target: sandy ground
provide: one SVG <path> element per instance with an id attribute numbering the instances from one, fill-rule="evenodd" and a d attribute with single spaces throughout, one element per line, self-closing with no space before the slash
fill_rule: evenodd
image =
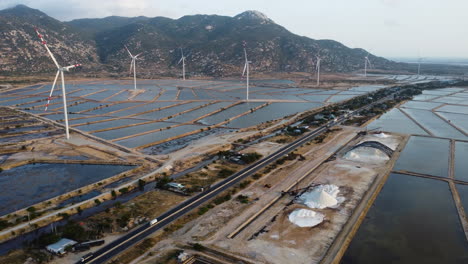
<path id="1" fill-rule="evenodd" d="M 237 139 L 244 138 L 252 136 L 258 132 L 251 131 L 249 132 L 244 132 L 234 133 L 222 135 L 213 135 L 207 136 L 192 142 L 186 147 L 182 149 L 178 150 L 167 155 L 159 155 L 155 157 L 158 159 L 164 161 L 161 167 L 157 172 L 166 170 L 166 168 L 171 167 L 178 169 L 182 163 L 185 168 L 191 167 L 205 157 L 210 153 L 215 153 L 221 150 L 230 148 L 232 142 L 236 141 Z"/>
<path id="2" fill-rule="evenodd" d="M 286 189 L 297 181 L 295 180 L 307 172 L 307 171 L 320 164 L 319 160 L 312 157 L 327 157 L 337 150 L 340 146 L 354 137 L 355 133 L 355 129 L 345 129 L 340 131 L 336 131 L 327 138 L 324 143 L 319 145 L 313 144 L 307 145 L 297 151 L 299 152 L 306 153 L 306 161 L 295 160 L 280 166 L 268 174 L 264 176 L 247 188 L 235 195 L 233 200 L 217 206 L 201 217 L 185 226 L 176 232 L 168 239 L 163 243 L 159 243 L 150 251 L 157 255 L 167 243 L 167 241 L 171 241 L 184 244 L 189 241 L 212 244 L 231 251 L 238 252 L 245 256 L 244 252 L 247 239 L 255 232 L 263 226 L 265 222 L 255 221 L 242 232 L 233 241 L 225 237 L 230 233 L 246 219 L 266 205 L 273 199 L 281 195 L 281 191 Z M 274 148 L 267 149 L 265 153 L 273 151 L 282 144 L 268 142 L 264 142 L 250 147 L 253 151 L 263 149 L 263 146 L 273 146 Z M 241 203 L 234 198 L 240 195 L 244 195 L 249 197 L 250 203 L 246 204 Z M 142 256 L 139 263 L 152 263 L 145 260 Z M 268 216 L 267 222 L 277 213 L 275 212 Z M 284 201 L 280 200 L 281 208 L 285 206 Z M 271 188 L 265 188 L 265 184 L 270 184 Z M 248 249 L 253 252 L 253 248 Z"/>
<path id="3" fill-rule="evenodd" d="M 376 177 L 386 169 L 386 165 L 367 164 L 363 162 L 352 162 L 340 158 L 344 153 L 339 152 L 337 159 L 322 164 L 299 184 L 301 188 L 316 184 L 334 184 L 340 187 L 340 195 L 347 199 L 336 209 L 314 209 L 325 215 L 325 221 L 314 228 L 299 227 L 291 223 L 288 219 L 289 213 L 298 208 L 308 208 L 303 205 L 291 202 L 295 196 L 286 195 L 268 209 L 236 236 L 232 239 L 227 238 L 228 234 L 280 194 L 280 192 L 295 182 L 300 176 L 321 163 L 320 157 L 328 157 L 342 145 L 352 139 L 355 134 L 355 130 L 347 129 L 335 132 L 320 145 L 312 145 L 298 151 L 305 153 L 306 160 L 286 163 L 262 178 L 240 193 L 249 197 L 250 202 L 246 205 L 233 200 L 216 207 L 200 218 L 174 233 L 171 237 L 171 241 L 182 243 L 189 241 L 196 241 L 212 247 L 231 252 L 247 258 L 255 263 L 318 263 L 323 257 L 335 237 L 349 218 L 353 211 Z M 352 145 L 368 140 L 374 140 L 375 136 L 367 136 L 353 141 Z M 387 138 L 385 143 L 394 144 L 402 139 L 398 137 Z M 271 188 L 264 188 L 265 183 L 271 184 Z M 143 261 L 143 256 L 138 263 L 152 263 Z M 158 252 L 159 244 L 152 251 Z"/>

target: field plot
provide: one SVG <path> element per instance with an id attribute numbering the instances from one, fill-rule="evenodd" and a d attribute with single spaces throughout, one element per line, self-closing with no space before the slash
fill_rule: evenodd
<path id="1" fill-rule="evenodd" d="M 462 87 L 449 88 L 424 91 L 422 95 L 415 96 L 413 100 L 393 109 L 371 123 L 368 127 L 386 131 L 398 132 L 412 135 L 397 161 L 389 178 L 363 222 L 340 263 L 388 263 L 396 261 L 400 263 L 464 263 L 468 260 L 467 250 L 468 227 L 466 212 L 468 205 L 467 177 L 468 167 L 466 161 L 468 157 L 468 100 L 463 96 L 468 90 Z M 431 236 L 426 238 L 424 230 L 431 230 Z M 428 254 L 427 249 L 437 249 Z M 411 246 L 415 240 L 418 246 Z M 436 236 L 437 240 L 429 239 Z"/>
<path id="2" fill-rule="evenodd" d="M 212 81 L 208 80 L 142 80 L 137 82 L 137 90 L 133 90 L 133 82 L 126 80 L 101 80 L 93 81 L 71 82 L 67 87 L 69 121 L 71 126 L 130 148 L 140 148 L 173 139 L 221 127 L 240 129 L 254 126 L 301 112 L 348 99 L 382 88 L 384 86 L 372 85 L 335 89 L 315 89 L 295 87 L 293 82 L 285 80 L 262 80 L 254 81 L 249 94 L 250 102 L 245 102 L 246 94 L 245 83 L 237 80 Z M 0 105 L 10 106 L 37 114 L 58 122 L 63 122 L 63 106 L 61 90 L 57 89 L 53 95 L 48 111 L 44 112 L 50 87 L 50 84 L 41 84 L 7 91 L 1 94 Z M 449 93 L 463 92 L 460 90 Z"/>
<path id="3" fill-rule="evenodd" d="M 461 140 L 468 140 L 468 102 L 467 98 L 456 96 L 456 94 L 466 93 L 468 88 L 461 88 L 455 87 L 442 89 L 424 91 L 423 94 L 414 97 L 412 101 L 408 102 L 397 108 L 391 110 L 369 125 L 369 129 L 378 128 L 386 131 L 404 133 L 416 135 L 429 135 L 439 137 Z"/>
<path id="4" fill-rule="evenodd" d="M 25 207 L 36 206 L 40 203 L 42 207 L 52 211 L 57 202 L 91 191 L 92 185 L 98 182 L 103 181 L 110 183 L 120 179 L 119 173 L 127 172 L 127 177 L 133 176 L 139 165 L 156 166 L 152 161 L 145 161 L 130 151 L 117 148 L 109 143 L 103 143 L 72 131 L 71 139 L 67 140 L 64 136 L 65 132 L 63 128 L 45 119 L 12 109 L 1 107 L 0 112 L 0 167 L 0 186 L 3 191 L 0 195 L 0 216 L 4 216 Z M 41 203 L 54 197 L 58 200 Z M 58 197 L 68 192 L 72 192 L 63 197 Z M 93 190 L 100 195 L 101 191 Z M 79 192 L 71 193 L 79 188 Z"/>
<path id="5" fill-rule="evenodd" d="M 46 200 L 66 192 L 73 190 L 131 169 L 134 167 L 132 166 L 98 165 L 68 164 L 29 164 L 0 173 L 0 185 L 3 191 L 0 197 L 0 215 L 4 215 L 14 211 Z"/>

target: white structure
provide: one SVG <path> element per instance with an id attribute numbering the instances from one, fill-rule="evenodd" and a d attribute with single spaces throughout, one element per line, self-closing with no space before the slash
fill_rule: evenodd
<path id="1" fill-rule="evenodd" d="M 419 57 L 418 60 L 418 71 L 417 76 L 419 77 L 420 76 L 421 62 L 424 58 Z"/>
<path id="2" fill-rule="evenodd" d="M 184 188 L 185 186 L 179 183 L 171 182 L 172 183 L 168 183 L 168 186 L 172 188 L 179 189 L 179 190 Z"/>
<path id="3" fill-rule="evenodd" d="M 181 50 L 181 59 L 179 60 L 178 65 L 182 62 L 182 74 L 183 80 L 186 80 L 185 73 L 185 61 L 186 57 L 184 55 L 182 47 L 180 50 Z"/>
<path id="4" fill-rule="evenodd" d="M 244 48 L 245 62 L 244 68 L 242 76 L 245 76 L 246 74 L 246 101 L 249 101 L 249 79 L 250 69 L 249 64 L 252 62 L 248 60 L 246 49 L 246 42 L 243 43 Z"/>
<path id="5" fill-rule="evenodd" d="M 305 209 L 297 209 L 290 213 L 288 217 L 289 221 L 300 227 L 312 227 L 322 223 L 325 217 L 323 214 L 311 210 Z"/>
<path id="6" fill-rule="evenodd" d="M 47 246 L 46 249 L 50 252 L 56 254 L 61 255 L 66 253 L 65 250 L 67 247 L 77 244 L 77 242 L 69 239 L 63 238 L 62 239 L 55 243 Z"/>
<path id="7" fill-rule="evenodd" d="M 42 43 L 46 49 L 49 55 L 58 69 L 51 89 L 46 106 L 45 111 L 47 111 L 48 106 L 50 102 L 52 94 L 54 90 L 59 74 L 60 74 L 61 78 L 62 88 L 62 94 L 64 109 L 65 122 L 66 132 L 66 138 L 68 139 L 70 138 L 69 134 L 68 115 L 67 107 L 66 94 L 65 84 L 64 77 L 64 71 L 68 71 L 73 68 L 75 68 L 81 66 L 81 64 L 76 64 L 64 67 L 61 67 L 48 47 L 46 42 L 43 37 L 39 32 L 37 28 L 35 30 Z"/>
<path id="8" fill-rule="evenodd" d="M 298 197 L 298 201 L 303 204 L 311 208 L 315 209 L 334 208 L 340 204 L 345 199 L 342 197 L 338 197 L 339 189 L 336 185 L 320 185 L 309 191 L 304 193 Z"/>
<path id="9" fill-rule="evenodd" d="M 134 83 L 134 90 L 136 90 L 136 62 L 137 58 L 143 53 L 140 53 L 134 56 L 132 54 L 126 46 L 124 46 L 127 51 L 129 54 L 132 60 L 131 59 L 130 72 L 131 72 L 133 67 Z"/>
<path id="10" fill-rule="evenodd" d="M 317 86 L 321 85 L 320 84 L 320 69 L 321 57 L 319 56 L 315 57 L 317 58 L 316 66 L 317 80 Z"/>
<path id="11" fill-rule="evenodd" d="M 365 56 L 365 63 L 364 72 L 364 76 L 367 77 L 367 69 L 368 67 L 371 68 L 371 63 L 368 57 L 369 55 L 369 54 Z"/>

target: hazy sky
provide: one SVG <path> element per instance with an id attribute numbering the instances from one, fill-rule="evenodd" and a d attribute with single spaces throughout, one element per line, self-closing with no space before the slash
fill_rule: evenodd
<path id="1" fill-rule="evenodd" d="M 233 16 L 246 10 L 257 10 L 263 12 L 277 23 L 285 27 L 294 33 L 316 39 L 334 39 L 350 47 L 361 47 L 381 56 L 388 57 L 410 56 L 435 57 L 459 57 L 468 58 L 468 0 L 281 0 L 237 0 L 233 1 L 223 0 L 0 0 L 0 10 L 21 3 L 40 10 L 57 19 L 66 21 L 78 18 L 104 17 L 112 15 L 125 16 L 164 16 L 172 18 L 178 18 L 184 15 L 199 14 L 215 14 Z"/>

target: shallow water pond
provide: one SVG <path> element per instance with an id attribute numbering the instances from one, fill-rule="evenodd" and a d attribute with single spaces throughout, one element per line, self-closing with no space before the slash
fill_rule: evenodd
<path id="1" fill-rule="evenodd" d="M 387 264 L 399 263 L 403 264 L 426 263 L 432 264 L 451 263 L 468 263 L 468 245 L 447 183 L 439 181 L 397 174 L 391 174 L 387 182 L 364 220 L 341 261 L 342 264 Z"/>
<path id="2" fill-rule="evenodd" d="M 395 165 L 394 170 L 402 170 L 443 177 L 448 177 L 449 144 L 449 140 L 437 138 L 423 137 L 412 136 L 405 147 Z"/>
<path id="3" fill-rule="evenodd" d="M 30 164 L 0 172 L 0 190 L 2 190 L 0 197 L 0 216 L 11 212 L 51 198 L 61 194 L 101 180 L 134 168 L 134 166 L 102 165 L 61 164 Z"/>

